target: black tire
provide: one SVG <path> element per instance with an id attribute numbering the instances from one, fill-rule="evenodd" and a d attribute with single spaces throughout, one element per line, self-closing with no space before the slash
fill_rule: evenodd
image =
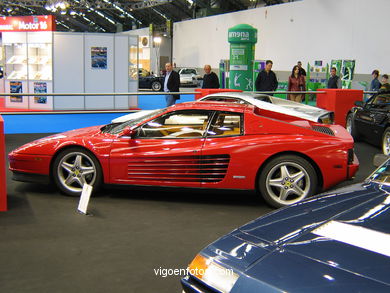
<path id="1" fill-rule="evenodd" d="M 259 177 L 258 188 L 262 196 L 267 203 L 273 207 L 277 208 L 293 204 L 302 200 L 315 194 L 317 190 L 318 178 L 317 174 L 313 166 L 305 159 L 295 155 L 282 155 L 271 160 L 265 165 Z"/>
<path id="2" fill-rule="evenodd" d="M 383 154 L 388 155 L 389 157 L 390 153 L 390 127 L 387 127 L 383 133 L 382 138 L 382 148 Z"/>
<path id="3" fill-rule="evenodd" d="M 161 82 L 157 81 L 153 81 L 151 85 L 151 89 L 154 91 L 161 91 L 162 86 Z"/>
<path id="4" fill-rule="evenodd" d="M 73 148 L 66 149 L 58 154 L 52 165 L 52 175 L 55 183 L 62 193 L 71 196 L 80 196 L 82 191 L 83 184 L 86 183 L 92 186 L 94 191 L 98 190 L 102 181 L 102 169 L 99 162 L 92 153 L 84 149 L 76 147 L 71 147 Z"/>
<path id="5" fill-rule="evenodd" d="M 355 141 L 359 141 L 360 140 L 360 136 L 355 126 L 354 120 L 353 113 L 349 113 L 347 116 L 346 121 L 346 128 L 347 130 L 351 135 L 354 139 Z"/>

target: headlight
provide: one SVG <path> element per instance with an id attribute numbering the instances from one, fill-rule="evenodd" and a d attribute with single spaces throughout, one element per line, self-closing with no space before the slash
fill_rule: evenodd
<path id="1" fill-rule="evenodd" d="M 198 254 L 191 263 L 188 268 L 188 272 L 193 276 L 199 279 L 205 283 L 209 286 L 218 290 L 224 293 L 229 293 L 233 287 L 238 278 L 238 274 L 234 273 L 232 269 L 228 269 L 214 262 L 212 258 L 207 258 L 203 256 Z"/>
<path id="2" fill-rule="evenodd" d="M 332 112 L 328 112 L 330 113 L 325 114 L 320 117 L 319 116 L 318 122 L 324 124 L 334 124 L 334 113 Z"/>

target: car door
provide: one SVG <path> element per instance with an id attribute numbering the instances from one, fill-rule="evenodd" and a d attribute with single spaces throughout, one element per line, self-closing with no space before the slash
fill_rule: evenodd
<path id="1" fill-rule="evenodd" d="M 213 115 L 214 111 L 200 110 L 183 110 L 169 112 L 158 117 L 138 127 L 134 138 L 124 137 L 118 137 L 113 143 L 110 158 L 110 182 L 118 184 L 171 186 L 199 187 L 203 176 L 200 171 L 200 151 L 205 139 L 205 132 L 211 116 Z"/>
<path id="2" fill-rule="evenodd" d="M 240 169 L 241 167 L 248 160 L 252 159 L 247 157 L 245 151 L 246 146 L 244 132 L 244 112 L 226 112 L 220 111 L 215 114 L 211 122 L 208 130 L 206 139 L 202 148 L 202 153 L 201 169 L 206 178 L 202 183 L 202 187 L 207 188 L 231 188 L 244 189 L 248 186 L 246 173 L 251 171 Z"/>
<path id="3" fill-rule="evenodd" d="M 389 101 L 390 97 L 383 95 L 377 95 L 371 99 L 365 104 L 363 108 L 358 109 L 355 115 L 355 125 L 361 135 L 362 134 L 368 140 L 377 145 L 381 140 L 384 128 L 384 123 L 387 119 L 387 115 L 389 111 Z"/>

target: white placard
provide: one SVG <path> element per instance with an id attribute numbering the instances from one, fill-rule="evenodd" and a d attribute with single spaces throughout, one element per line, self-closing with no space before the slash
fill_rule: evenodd
<path id="1" fill-rule="evenodd" d="M 90 197 L 92 192 L 93 187 L 92 186 L 85 183 L 83 186 L 82 192 L 80 198 L 78 209 L 79 212 L 84 214 L 87 215 L 87 210 L 89 202 Z"/>

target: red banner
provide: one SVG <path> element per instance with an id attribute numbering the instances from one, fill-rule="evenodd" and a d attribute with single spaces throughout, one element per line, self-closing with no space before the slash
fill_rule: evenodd
<path id="1" fill-rule="evenodd" d="M 55 31 L 55 19 L 53 15 L 40 15 L 38 16 L 28 16 L 6 17 L 0 17 L 0 32 L 22 32 L 45 31 Z"/>

